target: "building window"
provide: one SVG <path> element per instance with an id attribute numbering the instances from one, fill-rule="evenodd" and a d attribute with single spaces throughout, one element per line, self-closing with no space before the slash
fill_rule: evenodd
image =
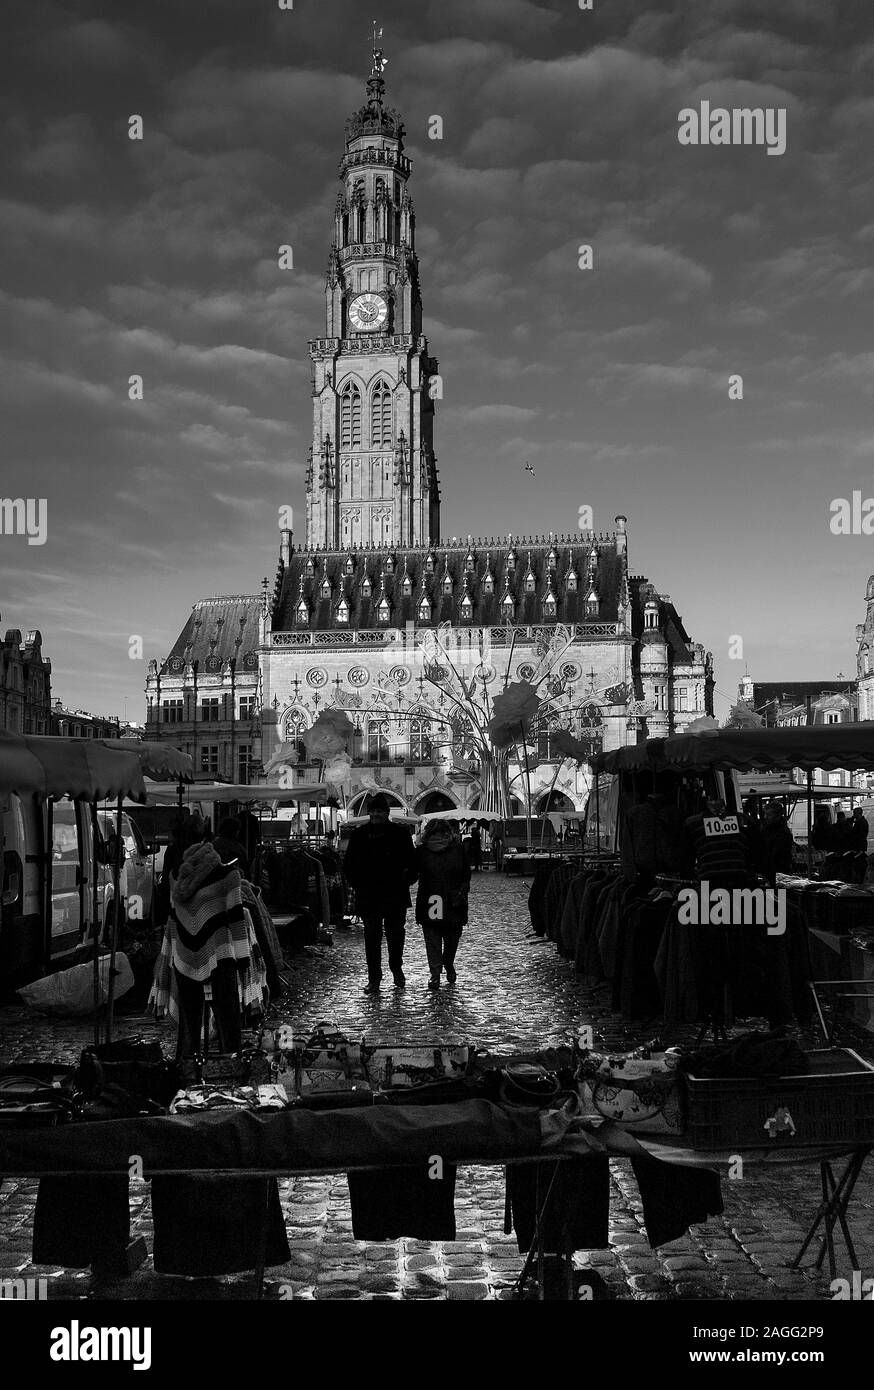
<path id="1" fill-rule="evenodd" d="M 296 623 L 301 626 L 306 626 L 309 621 L 309 610 L 305 599 L 301 598 L 297 606 L 295 615 Z"/>
<path id="2" fill-rule="evenodd" d="M 344 595 L 341 599 L 337 607 L 336 614 L 336 621 L 341 624 L 348 624 L 350 615 L 348 603 Z"/>
<path id="3" fill-rule="evenodd" d="M 331 584 L 329 576 L 326 573 L 320 587 L 320 591 L 322 598 L 330 599 L 332 591 L 331 588 Z"/>
<path id="4" fill-rule="evenodd" d="M 402 583 L 402 592 L 404 596 L 411 596 L 412 592 L 412 581 L 409 576 L 405 574 Z"/>
<path id="5" fill-rule="evenodd" d="M 218 775 L 219 769 L 219 745 L 201 745 L 201 771 L 213 775 Z"/>
<path id="6" fill-rule="evenodd" d="M 657 628 L 658 616 L 658 612 L 657 608 L 647 606 L 644 617 L 644 625 L 646 629 L 651 630 Z"/>
<path id="7" fill-rule="evenodd" d="M 547 594 L 544 598 L 543 605 L 543 612 L 545 617 L 552 618 L 556 616 L 556 603 L 555 599 L 551 594 Z"/>
<path id="8" fill-rule="evenodd" d="M 218 697 L 211 697 L 209 698 L 204 698 L 202 704 L 202 720 L 205 722 L 218 722 L 220 719 L 220 701 Z"/>
<path id="9" fill-rule="evenodd" d="M 410 762 L 421 764 L 430 764 L 433 756 L 433 748 L 431 738 L 431 725 L 429 720 L 423 719 L 412 719 L 410 727 Z"/>
<path id="10" fill-rule="evenodd" d="M 366 575 L 362 583 L 361 591 L 363 596 L 369 598 L 372 593 L 372 583 L 368 575 Z"/>
<path id="11" fill-rule="evenodd" d="M 514 615 L 514 610 L 515 606 L 514 601 L 511 595 L 507 594 L 503 599 L 501 604 L 502 612 L 506 617 L 512 618 Z"/>
<path id="12" fill-rule="evenodd" d="M 390 390 L 385 380 L 380 380 L 374 386 L 371 397 L 371 448 L 390 448 L 392 443 L 392 399 Z"/>
<path id="13" fill-rule="evenodd" d="M 341 447 L 345 449 L 356 449 L 361 447 L 361 396 L 358 388 L 353 382 L 347 382 L 342 391 L 340 408 L 341 420 Z"/>
<path id="14" fill-rule="evenodd" d="M 253 761 L 252 746 L 248 744 L 243 744 L 239 746 L 238 755 L 238 781 L 242 784 L 248 784 L 251 780 L 251 774 L 254 763 Z"/>
<path id="15" fill-rule="evenodd" d="M 429 622 L 431 620 L 432 612 L 430 600 L 427 596 L 424 596 L 419 605 L 419 617 L 421 621 Z"/>
<path id="16" fill-rule="evenodd" d="M 486 576 L 483 582 L 483 592 L 487 594 L 493 594 L 494 590 L 494 579 L 490 573 L 486 575 Z"/>
<path id="17" fill-rule="evenodd" d="M 469 595 L 465 595 L 461 600 L 460 609 L 461 618 L 466 621 L 471 621 L 473 614 L 473 601 Z"/>
<path id="18" fill-rule="evenodd" d="M 451 595 L 453 587 L 451 575 L 447 573 L 444 578 L 442 586 L 444 594 Z"/>
<path id="19" fill-rule="evenodd" d="M 381 623 L 388 623 L 391 616 L 391 608 L 387 597 L 383 596 L 378 605 L 377 610 L 378 621 Z"/>
<path id="20" fill-rule="evenodd" d="M 241 721 L 250 721 L 255 718 L 257 699 L 255 694 L 240 696 L 239 707 L 239 717 Z"/>
<path id="21" fill-rule="evenodd" d="M 425 567 L 425 573 L 430 574 L 434 573 L 434 557 L 430 552 L 426 558 Z"/>
<path id="22" fill-rule="evenodd" d="M 389 726 L 387 720 L 379 721 L 371 720 L 368 726 L 368 761 L 372 763 L 384 763 L 389 761 Z"/>
<path id="23" fill-rule="evenodd" d="M 688 692 L 686 687 L 679 687 L 676 692 L 677 708 L 680 711 L 686 711 L 688 708 Z"/>
<path id="24" fill-rule="evenodd" d="M 162 701 L 162 723 L 169 724 L 181 723 L 184 718 L 184 703 L 182 699 L 170 699 Z"/>
<path id="25" fill-rule="evenodd" d="M 826 712 L 824 719 L 825 724 L 835 724 L 840 722 L 840 712 Z"/>

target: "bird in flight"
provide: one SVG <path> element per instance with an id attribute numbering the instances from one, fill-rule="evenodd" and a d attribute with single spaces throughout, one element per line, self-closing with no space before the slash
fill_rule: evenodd
<path id="1" fill-rule="evenodd" d="M 535 476 L 535 470 L 527 459 L 524 465 L 524 470 L 529 472 L 533 476 Z"/>

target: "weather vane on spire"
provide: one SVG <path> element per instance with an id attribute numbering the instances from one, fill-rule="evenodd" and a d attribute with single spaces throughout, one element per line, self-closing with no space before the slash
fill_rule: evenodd
<path id="1" fill-rule="evenodd" d="M 374 18 L 373 23 L 372 58 L 373 57 L 372 76 L 381 76 L 388 62 L 382 49 L 377 47 L 378 41 L 382 38 L 383 32 L 383 27 L 377 27 L 377 22 Z"/>

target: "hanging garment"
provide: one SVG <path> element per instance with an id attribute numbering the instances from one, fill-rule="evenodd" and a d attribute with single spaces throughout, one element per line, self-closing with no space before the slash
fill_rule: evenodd
<path id="1" fill-rule="evenodd" d="M 276 1179 L 233 1177 L 154 1177 L 150 1188 L 154 1224 L 153 1261 L 157 1273 L 207 1277 L 253 1270 L 258 1262 L 260 1233 L 266 1213 L 267 1225 L 266 1265 L 285 1264 L 290 1254 Z"/>
<path id="2" fill-rule="evenodd" d="M 414 1170 L 391 1168 L 369 1172 L 351 1172 L 347 1174 L 352 1216 L 353 1237 L 358 1240 L 380 1241 L 404 1238 L 441 1241 L 454 1241 L 456 1234 L 454 1202 L 457 1170 L 454 1164 L 442 1162 L 440 1177 L 433 1177 L 431 1164 Z"/>

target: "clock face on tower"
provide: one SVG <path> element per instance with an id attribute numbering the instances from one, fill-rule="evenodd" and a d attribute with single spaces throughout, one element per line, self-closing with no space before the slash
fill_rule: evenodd
<path id="1" fill-rule="evenodd" d="M 369 332 L 376 331 L 385 324 L 388 316 L 388 306 L 385 300 L 381 295 L 369 291 L 356 296 L 350 303 L 348 313 L 349 322 L 356 332 Z"/>

